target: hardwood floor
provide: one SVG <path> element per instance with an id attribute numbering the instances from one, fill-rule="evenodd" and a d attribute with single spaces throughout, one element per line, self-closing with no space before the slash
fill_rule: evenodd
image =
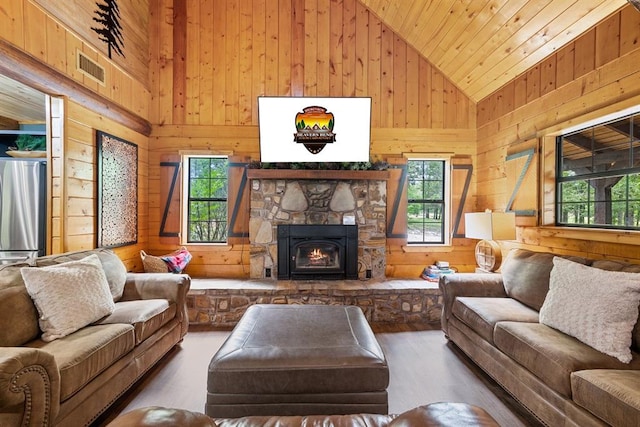
<path id="1" fill-rule="evenodd" d="M 390 369 L 389 402 L 389 413 L 400 413 L 417 406 L 439 401 L 465 402 L 482 407 L 494 417 L 502 427 L 538 427 L 542 425 L 538 422 L 494 382 L 474 365 L 455 345 L 448 343 L 441 331 L 435 327 L 410 325 L 393 326 L 377 324 L 372 326 L 376 336 L 386 355 Z M 182 408 L 203 413 L 206 396 L 206 380 L 208 364 L 212 356 L 229 334 L 230 330 L 210 330 L 198 328 L 191 329 L 179 347 L 173 350 L 128 393 L 113 406 L 110 411 L 94 423 L 93 427 L 103 427 L 118 415 L 140 407 L 151 406 L 161 406 Z"/>

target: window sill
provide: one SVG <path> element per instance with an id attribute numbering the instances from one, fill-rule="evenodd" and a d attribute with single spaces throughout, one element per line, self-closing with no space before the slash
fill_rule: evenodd
<path id="1" fill-rule="evenodd" d="M 444 253 L 453 252 L 454 247 L 450 245 L 434 244 L 414 244 L 412 245 L 405 245 L 401 246 L 403 252 L 408 253 L 436 252 Z"/>
<path id="2" fill-rule="evenodd" d="M 623 244 L 631 244 L 636 245 L 640 236 L 640 231 L 623 230 L 603 229 L 568 227 L 546 225 L 539 227 L 540 233 L 545 237 L 550 237 L 597 241 L 610 243 L 613 242 Z"/>
<path id="3" fill-rule="evenodd" d="M 233 245 L 226 243 L 183 243 L 184 246 L 191 251 L 195 251 L 202 250 L 210 251 L 214 250 L 215 251 L 225 252 L 233 250 Z"/>

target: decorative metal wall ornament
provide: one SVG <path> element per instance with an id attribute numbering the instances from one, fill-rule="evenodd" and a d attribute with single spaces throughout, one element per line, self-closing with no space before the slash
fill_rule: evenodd
<path id="1" fill-rule="evenodd" d="M 123 49 L 124 47 L 124 41 L 122 33 L 122 27 L 120 23 L 121 18 L 119 8 L 116 0 L 105 0 L 104 3 L 97 2 L 96 5 L 99 8 L 93 12 L 97 15 L 92 19 L 101 27 L 91 27 L 92 30 L 98 34 L 99 39 L 107 45 L 108 49 L 108 57 L 112 59 L 112 51 L 124 58 L 125 56 Z"/>
<path id="2" fill-rule="evenodd" d="M 97 130 L 98 196 L 97 200 L 98 228 L 98 247 L 115 247 L 137 243 L 138 217 L 138 148 L 135 144 Z"/>

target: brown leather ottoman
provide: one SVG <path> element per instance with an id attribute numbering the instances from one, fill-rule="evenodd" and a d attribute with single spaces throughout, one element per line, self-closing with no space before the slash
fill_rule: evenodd
<path id="1" fill-rule="evenodd" d="M 226 341 L 211 360 L 208 371 L 206 414 L 215 418 L 234 418 L 252 415 L 311 415 L 366 413 L 386 414 L 388 409 L 387 387 L 389 380 L 388 366 L 384 354 L 359 307 L 351 306 L 293 305 L 254 305 L 249 308 Z"/>

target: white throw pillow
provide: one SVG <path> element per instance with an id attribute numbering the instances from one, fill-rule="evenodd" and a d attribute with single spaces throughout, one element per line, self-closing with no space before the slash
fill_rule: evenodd
<path id="1" fill-rule="evenodd" d="M 615 357 L 626 364 L 633 358 L 630 349 L 632 341 L 632 331 L 638 319 L 638 307 L 640 303 L 640 274 L 624 272 L 608 271 L 590 267 L 561 258 L 556 257 L 552 260 L 554 265 L 551 271 L 549 291 L 539 313 L 540 322 L 572 336 L 602 353 Z"/>
<path id="2" fill-rule="evenodd" d="M 108 283 L 99 258 L 94 254 L 82 259 L 45 267 L 23 267 L 21 272 L 27 291 L 33 300 L 39 313 L 39 325 L 43 333 L 41 338 L 45 341 L 51 341 L 65 336 L 112 313 L 115 307 Z"/>

